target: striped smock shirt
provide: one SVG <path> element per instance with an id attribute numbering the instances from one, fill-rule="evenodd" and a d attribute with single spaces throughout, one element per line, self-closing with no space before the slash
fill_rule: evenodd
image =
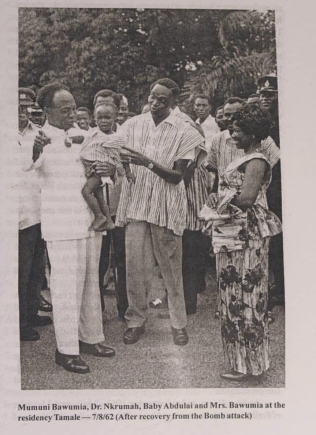
<path id="1" fill-rule="evenodd" d="M 131 165 L 131 169 L 136 177 L 135 183 L 130 183 L 124 178 L 122 185 L 122 190 L 116 220 L 116 226 L 123 226 L 131 221 L 145 221 L 171 230 L 177 235 L 181 236 L 186 227 L 187 207 L 187 200 L 184 182 L 177 184 L 168 183 L 149 169 L 143 166 Z M 197 130 L 192 128 L 187 122 L 171 114 L 156 127 L 150 112 L 131 118 L 124 126 L 129 147 L 144 154 L 157 163 L 172 170 L 175 162 L 183 158 L 203 142 L 203 138 Z"/>
<path id="2" fill-rule="evenodd" d="M 110 163 L 116 166 L 116 169 L 119 176 L 125 176 L 125 171 L 121 162 L 120 157 L 120 151 L 122 146 L 127 145 L 125 135 L 122 133 L 118 133 L 106 134 L 102 132 L 99 128 L 95 128 L 87 137 L 83 143 L 82 146 L 80 155 L 82 159 L 92 162 L 98 161 L 104 163 Z"/>
<path id="3" fill-rule="evenodd" d="M 208 196 L 207 191 L 208 180 L 209 174 L 203 163 L 207 155 L 204 143 L 205 139 L 201 137 L 201 142 L 199 146 L 195 151 L 195 161 L 197 166 L 191 179 L 189 184 L 186 189 L 188 208 L 187 207 L 186 229 L 192 231 L 197 231 L 202 229 L 204 225 L 204 222 L 198 220 L 198 214 L 206 202 Z M 189 116 L 182 112 L 177 108 L 173 110 L 173 114 L 184 120 L 193 128 L 197 128 L 195 123 Z"/>

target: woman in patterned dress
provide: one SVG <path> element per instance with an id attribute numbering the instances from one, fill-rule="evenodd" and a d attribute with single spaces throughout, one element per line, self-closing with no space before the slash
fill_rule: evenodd
<path id="1" fill-rule="evenodd" d="M 267 313 L 268 289 L 268 254 L 270 237 L 281 232 L 281 222 L 267 207 L 266 192 L 271 180 L 271 168 L 266 157 L 261 150 L 261 141 L 268 136 L 270 121 L 269 114 L 257 104 L 246 104 L 234 117 L 234 132 L 232 136 L 238 148 L 244 150 L 245 155 L 232 162 L 226 169 L 220 180 L 219 193 L 209 195 L 208 205 L 213 208 L 212 227 L 213 244 L 216 255 L 218 290 L 221 302 L 221 329 L 224 352 L 230 365 L 231 372 L 220 375 L 226 380 L 241 380 L 264 373 L 269 367 L 269 333 Z"/>

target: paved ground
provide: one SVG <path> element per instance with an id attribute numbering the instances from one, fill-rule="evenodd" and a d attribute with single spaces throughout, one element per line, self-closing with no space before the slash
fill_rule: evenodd
<path id="1" fill-rule="evenodd" d="M 219 320 L 214 319 L 214 310 L 216 305 L 215 270 L 211 268 L 207 278 L 207 291 L 199 296 L 197 315 L 189 316 L 187 329 L 190 338 L 189 345 L 182 347 L 174 346 L 170 329 L 170 320 L 166 318 L 167 310 L 150 309 L 145 333 L 137 344 L 127 346 L 122 343 L 122 336 L 127 326 L 117 318 L 115 295 L 105 296 L 106 310 L 104 321 L 106 343 L 116 350 L 116 357 L 107 359 L 84 355 L 84 360 L 89 364 L 91 373 L 84 375 L 72 374 L 57 366 L 54 362 L 55 342 L 53 326 L 38 328 L 42 339 L 36 342 L 21 342 L 21 375 L 22 389 L 29 390 L 52 389 L 103 389 L 210 388 L 260 388 L 281 388 L 285 386 L 285 330 L 284 307 L 275 307 L 273 312 L 277 320 L 270 326 L 271 346 L 271 365 L 269 370 L 260 380 L 237 383 L 226 381 L 220 378 L 220 373 L 227 370 L 224 360 L 221 341 Z M 49 292 L 44 295 L 49 299 Z"/>

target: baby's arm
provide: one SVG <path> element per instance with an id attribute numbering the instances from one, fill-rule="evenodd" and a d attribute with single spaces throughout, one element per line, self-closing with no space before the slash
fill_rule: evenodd
<path id="1" fill-rule="evenodd" d="M 78 144 L 82 144 L 84 141 L 88 133 L 83 130 L 76 128 L 72 128 L 67 131 L 67 136 L 65 140 L 65 144 L 68 148 L 69 147 L 73 144 L 71 143 Z"/>

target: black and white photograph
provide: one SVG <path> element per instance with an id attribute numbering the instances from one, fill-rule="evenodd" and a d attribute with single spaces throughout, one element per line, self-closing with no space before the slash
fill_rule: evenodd
<path id="1" fill-rule="evenodd" d="M 279 124 L 277 24 L 275 9 L 235 9 L 57 8 L 19 7 L 19 29 L 18 138 L 15 152 L 18 165 L 15 188 L 19 199 L 18 234 L 18 277 L 21 390 L 108 389 L 272 388 L 285 388 L 285 288 L 284 284 L 281 173 L 282 128 Z"/>
<path id="2" fill-rule="evenodd" d="M 2 431 L 5 435 L 70 434 L 190 435 L 194 433 L 222 435 L 314 433 L 315 289 L 315 154 L 313 124 L 316 6 L 306 0 L 229 2 L 148 0 L 143 1 L 13 0 L 0 4 L 0 116 L 1 120 L 0 199 L 0 327 L 2 351 L 0 418 Z"/>

